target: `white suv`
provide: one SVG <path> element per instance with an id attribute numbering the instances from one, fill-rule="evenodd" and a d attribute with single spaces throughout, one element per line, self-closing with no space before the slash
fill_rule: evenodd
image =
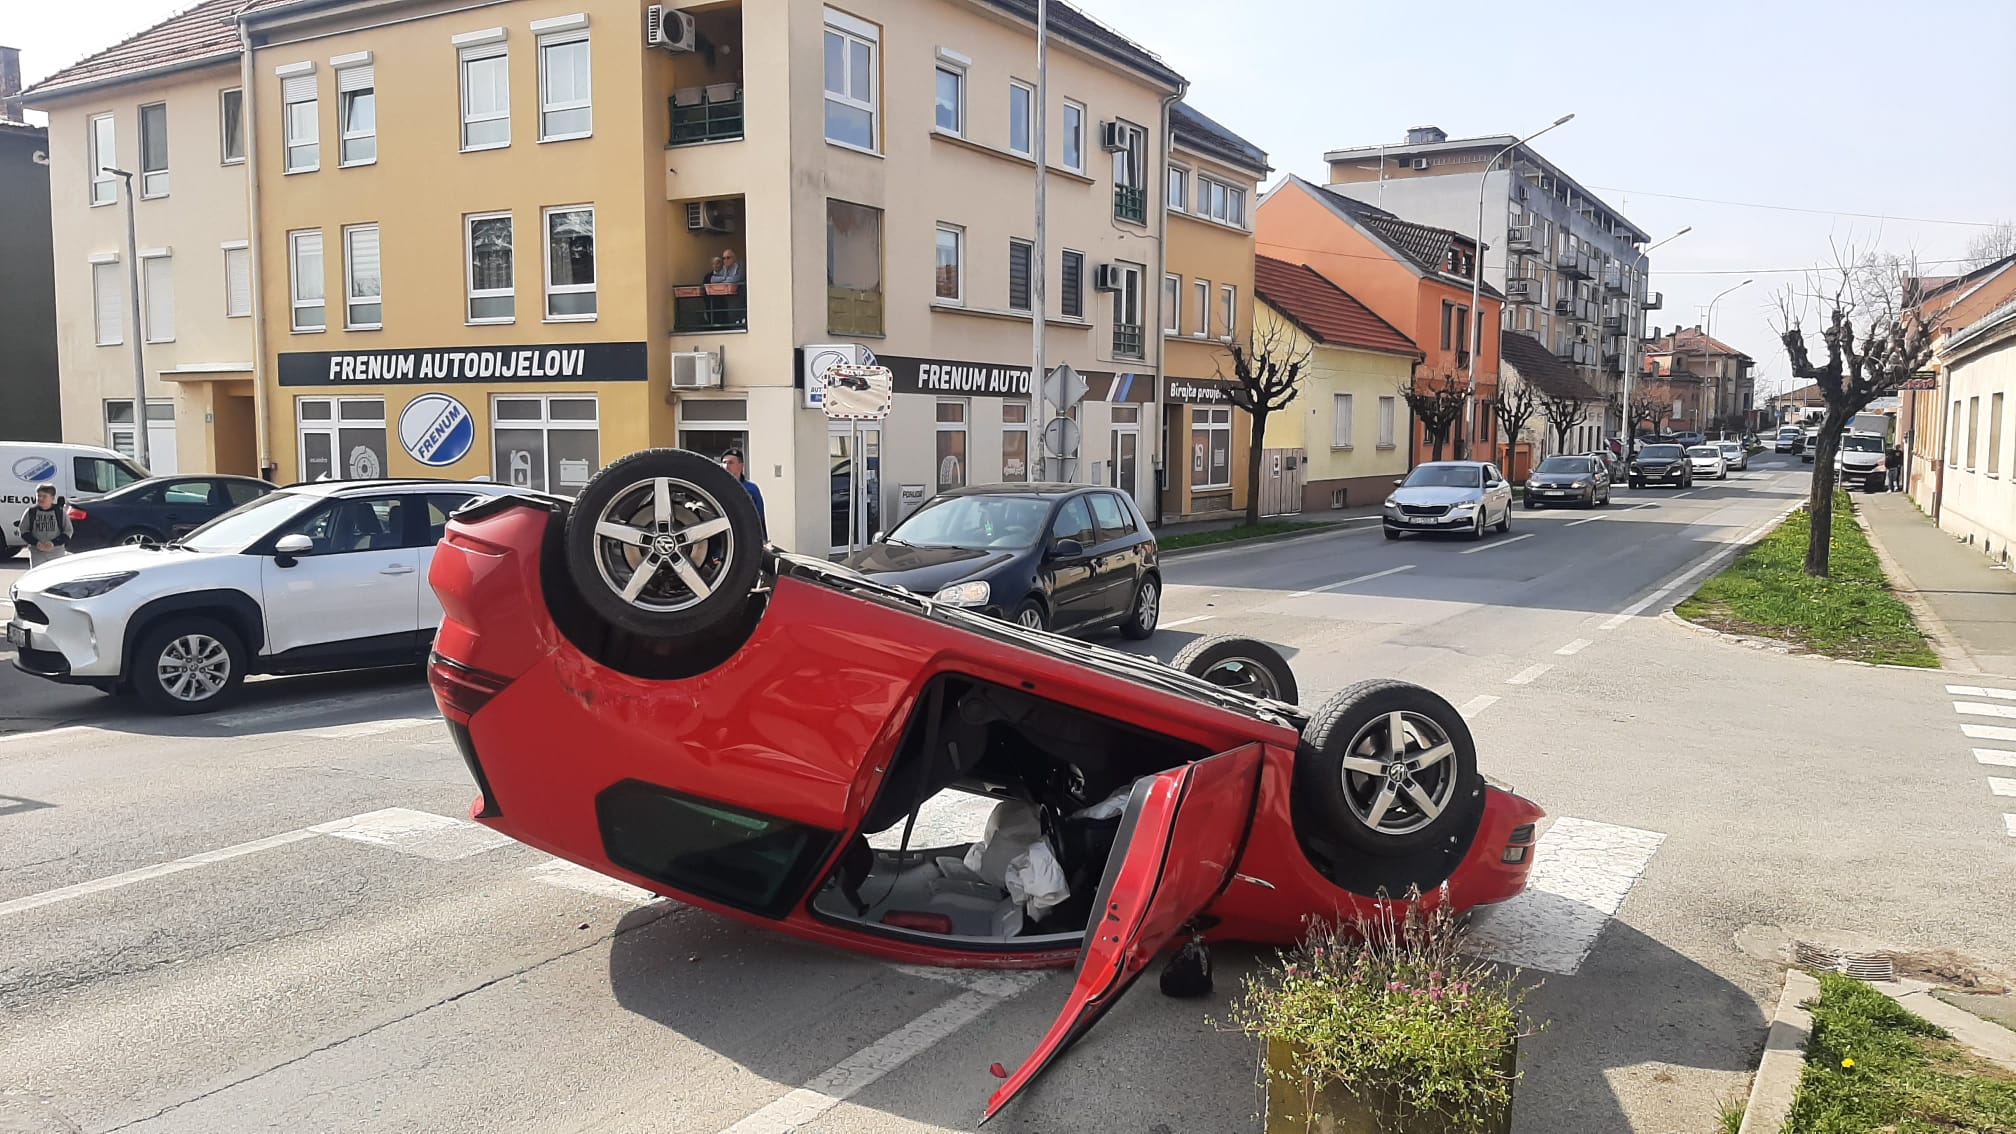
<path id="1" fill-rule="evenodd" d="M 151 708 L 170 713 L 205 712 L 226 703 L 248 673 L 301 673 L 408 663 L 424 657 L 443 613 L 426 576 L 449 514 L 473 498 L 524 492 L 500 484 L 429 481 L 352 481 L 293 486 L 248 503 L 162 548 L 117 547 L 65 557 L 27 571 L 10 591 L 16 613 L 5 629 L 19 670 L 61 682 L 131 690 Z"/>

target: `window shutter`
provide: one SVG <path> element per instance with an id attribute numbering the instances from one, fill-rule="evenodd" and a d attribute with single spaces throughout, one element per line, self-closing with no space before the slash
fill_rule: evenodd
<path id="1" fill-rule="evenodd" d="M 338 90 L 343 92 L 373 89 L 375 85 L 374 75 L 376 71 L 372 65 L 365 65 L 338 70 Z"/>
<path id="2" fill-rule="evenodd" d="M 229 249 L 225 251 L 227 295 L 227 316 L 249 316 L 251 312 L 251 291 L 249 255 L 249 249 Z"/>
<path id="3" fill-rule="evenodd" d="M 1028 310 L 1031 306 L 1031 292 L 1030 263 L 1032 246 L 1018 242 L 1011 242 L 1009 262 L 1009 307 L 1014 310 Z"/>
<path id="4" fill-rule="evenodd" d="M 311 73 L 304 75 L 294 76 L 284 79 L 282 84 L 283 102 L 288 103 L 311 101 L 317 97 L 316 76 Z"/>
<path id="5" fill-rule="evenodd" d="M 146 258 L 142 260 L 147 338 L 151 341 L 166 341 L 174 339 L 174 299 L 172 261 L 168 256 Z"/>
<path id="6" fill-rule="evenodd" d="M 96 308 L 97 340 L 101 345 L 121 342 L 123 330 L 123 298 L 119 275 L 123 267 L 117 263 L 93 264 L 94 299 Z"/>

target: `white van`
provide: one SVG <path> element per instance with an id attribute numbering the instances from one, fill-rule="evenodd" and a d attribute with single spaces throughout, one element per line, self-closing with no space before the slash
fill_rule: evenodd
<path id="1" fill-rule="evenodd" d="M 70 501 L 86 500 L 148 477 L 146 469 L 116 451 L 93 446 L 57 443 L 0 441 L 0 534 L 0 559 L 10 558 L 23 546 L 16 526 L 21 514 L 34 503 L 37 486 L 47 483 L 54 484 L 59 495 Z"/>

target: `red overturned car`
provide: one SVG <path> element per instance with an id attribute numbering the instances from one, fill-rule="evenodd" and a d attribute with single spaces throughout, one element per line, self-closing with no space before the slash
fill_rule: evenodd
<path id="1" fill-rule="evenodd" d="M 526 496 L 479 500 L 453 516 L 430 569 L 444 611 L 429 680 L 479 790 L 471 817 L 526 844 L 660 894 L 790 934 L 902 962 L 977 967 L 1078 966 L 1075 986 L 1058 1020 L 987 1104 L 990 1117 L 1094 1024 L 1167 947 L 1208 981 L 1204 941 L 1291 943 L 1312 918 L 1350 918 L 1380 895 L 1442 887 L 1459 908 L 1506 901 L 1525 887 L 1540 808 L 1482 778 L 1466 723 L 1441 696 L 1399 681 L 1366 681 L 1309 711 L 1294 706 L 1293 676 L 1277 652 L 1249 639 L 1209 639 L 1166 665 L 942 605 L 825 562 L 766 547 L 750 497 L 727 472 L 693 452 L 650 449 L 613 462 L 570 503 Z M 981 837 L 962 846 L 910 846 L 918 809 L 944 791 L 996 800 Z M 1183 991 L 1174 964 L 1162 973 L 1165 991 Z"/>

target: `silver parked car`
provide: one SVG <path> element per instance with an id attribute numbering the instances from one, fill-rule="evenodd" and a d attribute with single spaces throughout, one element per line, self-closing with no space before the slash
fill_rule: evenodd
<path id="1" fill-rule="evenodd" d="M 1726 468 L 1748 471 L 1748 449 L 1741 440 L 1723 440 L 1714 443 L 1723 453 Z"/>
<path id="2" fill-rule="evenodd" d="M 1512 488 L 1497 468 L 1486 461 L 1445 461 L 1420 464 L 1405 479 L 1396 481 L 1397 489 L 1383 504 L 1383 525 L 1386 539 L 1398 539 L 1405 532 L 1456 531 L 1481 541 L 1490 526 L 1501 532 L 1509 531 L 1512 505 Z"/>

